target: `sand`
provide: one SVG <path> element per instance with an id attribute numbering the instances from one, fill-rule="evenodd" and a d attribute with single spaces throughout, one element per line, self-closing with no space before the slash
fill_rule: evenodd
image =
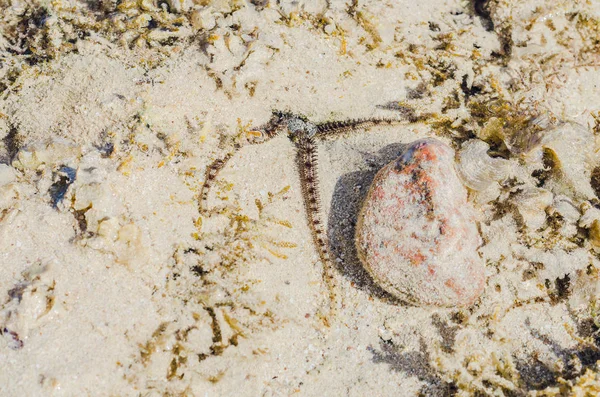
<path id="1" fill-rule="evenodd" d="M 600 5 L 593 1 L 492 0 L 486 1 L 222 1 L 112 2 L 0 0 L 0 220 L 0 396 L 77 395 L 304 396 L 593 395 L 600 393 L 598 287 L 600 232 L 598 145 L 600 98 Z M 489 155 L 509 162 L 510 172 L 479 190 L 471 188 L 468 197 L 477 212 L 487 282 L 482 296 L 469 308 L 420 307 L 399 301 L 384 292 L 361 267 L 352 238 L 361 203 L 376 172 L 398 155 L 401 145 L 425 137 L 436 137 L 460 152 L 463 143 L 476 138 L 490 144 Z M 323 214 L 337 268 L 337 312 L 322 318 L 330 302 L 303 205 L 294 146 L 284 134 L 260 145 L 246 145 L 249 131 L 266 123 L 274 110 L 289 111 L 319 122 L 371 117 L 399 118 L 401 125 L 358 130 L 319 143 L 319 172 Z M 234 151 L 210 192 L 207 213 L 200 214 L 197 200 L 209 164 Z"/>

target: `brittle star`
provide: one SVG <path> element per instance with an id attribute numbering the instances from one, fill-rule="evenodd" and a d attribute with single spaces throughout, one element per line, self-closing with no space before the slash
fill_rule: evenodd
<path id="1" fill-rule="evenodd" d="M 302 195 L 309 227 L 311 231 L 313 240 L 323 267 L 323 279 L 328 288 L 330 307 L 330 315 L 335 313 L 337 300 L 335 292 L 337 285 L 334 266 L 331 259 L 329 240 L 323 226 L 317 169 L 317 142 L 325 139 L 334 137 L 344 133 L 380 125 L 393 125 L 407 122 L 406 120 L 382 118 L 373 118 L 328 122 L 316 124 L 311 122 L 304 117 L 287 112 L 274 111 L 270 121 L 263 126 L 251 131 L 259 138 L 249 141 L 250 144 L 262 144 L 285 132 L 296 147 L 296 162 L 300 178 Z M 236 143 L 233 150 L 222 158 L 214 161 L 207 169 L 204 182 L 200 192 L 199 209 L 201 214 L 207 213 L 206 204 L 209 191 L 218 174 L 237 151 L 244 146 Z M 323 321 L 328 324 L 327 316 L 322 316 Z"/>

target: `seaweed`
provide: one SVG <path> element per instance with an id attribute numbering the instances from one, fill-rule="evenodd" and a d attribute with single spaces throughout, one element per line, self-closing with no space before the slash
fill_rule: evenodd
<path id="1" fill-rule="evenodd" d="M 20 138 L 18 133 L 18 129 L 14 126 L 11 126 L 8 133 L 2 139 L 6 152 L 5 156 L 0 157 L 0 163 L 10 164 L 17 154 L 19 150 L 20 146 Z"/>
<path id="2" fill-rule="evenodd" d="M 484 28 L 488 31 L 494 31 L 494 23 L 491 17 L 491 13 L 489 7 L 490 0 L 472 0 L 472 4 L 474 12 L 480 19 Z"/>

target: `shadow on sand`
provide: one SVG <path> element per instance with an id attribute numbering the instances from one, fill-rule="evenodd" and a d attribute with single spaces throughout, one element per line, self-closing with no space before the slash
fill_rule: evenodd
<path id="1" fill-rule="evenodd" d="M 363 202 L 368 192 L 369 187 L 378 171 L 384 166 L 399 156 L 406 144 L 397 143 L 386 146 L 375 154 L 363 153 L 364 159 L 370 168 L 362 171 L 355 171 L 342 175 L 337 182 L 333 194 L 328 222 L 328 233 L 332 255 L 341 274 L 352 282 L 354 286 L 381 300 L 394 304 L 403 303 L 377 285 L 362 265 L 359 259 L 354 241 L 356 222 Z"/>

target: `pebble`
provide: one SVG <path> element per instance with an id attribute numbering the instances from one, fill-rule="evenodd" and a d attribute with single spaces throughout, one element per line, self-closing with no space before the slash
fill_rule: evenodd
<path id="1" fill-rule="evenodd" d="M 419 306 L 467 307 L 473 304 L 483 291 L 485 284 L 484 262 L 478 253 L 481 240 L 476 223 L 475 210 L 467 200 L 467 192 L 455 169 L 454 150 L 440 141 L 429 138 L 410 143 L 399 157 L 378 172 L 370 188 L 360 213 L 356 230 L 356 244 L 358 253 L 363 265 L 382 288 L 397 298 Z"/>

